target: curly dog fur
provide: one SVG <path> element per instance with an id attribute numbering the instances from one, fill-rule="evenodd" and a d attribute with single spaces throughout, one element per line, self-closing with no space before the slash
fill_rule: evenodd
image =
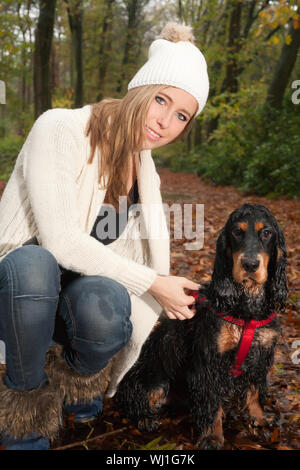
<path id="1" fill-rule="evenodd" d="M 230 323 L 219 316 L 220 312 L 245 321 L 267 319 L 275 309 L 283 308 L 287 297 L 287 289 L 285 272 L 286 262 L 286 252 L 284 236 L 273 215 L 264 206 L 256 204 L 245 204 L 232 213 L 218 238 L 212 281 L 201 287 L 196 305 L 196 312 L 193 318 L 183 321 L 164 318 L 160 320 L 143 346 L 139 358 L 120 383 L 115 399 L 116 404 L 141 430 L 152 431 L 159 427 L 161 412 L 174 392 L 188 402 L 188 408 L 194 422 L 197 435 L 197 444 L 201 449 L 222 448 L 224 441 L 221 418 L 234 406 L 248 409 L 250 416 L 260 423 L 264 422 L 263 406 L 266 396 L 267 374 L 272 364 L 279 328 L 277 316 L 264 326 L 256 329 L 250 349 L 241 367 L 241 375 L 236 376 L 229 374 L 240 346 L 243 330 L 242 326 Z"/>

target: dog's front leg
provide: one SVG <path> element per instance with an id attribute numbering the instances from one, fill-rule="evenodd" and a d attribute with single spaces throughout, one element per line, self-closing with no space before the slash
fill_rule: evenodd
<path id="1" fill-rule="evenodd" d="M 249 414 L 252 419 L 252 423 L 255 427 L 260 426 L 266 426 L 272 428 L 276 422 L 277 416 L 263 412 L 263 407 L 266 397 L 266 384 L 264 379 L 262 382 L 256 385 L 252 384 L 249 389 L 246 396 L 246 406 L 248 409 Z"/>
<path id="2" fill-rule="evenodd" d="M 159 385 L 153 386 L 147 390 L 145 395 L 146 401 L 146 405 L 143 410 L 143 414 L 141 413 L 136 421 L 136 425 L 140 431 L 152 432 L 158 429 L 160 425 L 160 416 L 161 408 L 166 404 L 168 399 L 169 383 L 165 382 L 166 383 L 161 382 Z"/>
<path id="3" fill-rule="evenodd" d="M 223 427 L 222 422 L 223 414 L 223 410 L 218 398 L 218 395 L 213 392 L 213 388 L 203 384 L 206 384 L 205 378 L 196 378 L 193 375 L 188 378 L 188 385 L 190 408 L 191 414 L 195 422 L 197 435 L 199 436 L 196 444 L 200 449 L 207 450 L 217 450 L 222 448 L 224 444 Z"/>
<path id="4" fill-rule="evenodd" d="M 224 444 L 223 427 L 222 422 L 223 414 L 223 410 L 221 406 L 220 406 L 213 420 L 213 424 L 208 427 L 201 435 L 197 442 L 198 449 L 207 450 L 217 450 L 222 449 Z"/>
<path id="5" fill-rule="evenodd" d="M 259 391 L 256 387 L 252 386 L 251 386 L 247 393 L 246 401 L 246 405 L 248 409 L 249 413 L 249 414 L 255 421 L 258 425 L 262 425 L 265 424 L 265 419 L 264 415 L 259 399 Z"/>

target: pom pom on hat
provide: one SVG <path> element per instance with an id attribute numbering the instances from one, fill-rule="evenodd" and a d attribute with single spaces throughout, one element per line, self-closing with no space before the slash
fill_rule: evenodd
<path id="1" fill-rule="evenodd" d="M 184 24 L 181 24 L 173 22 L 168 22 L 160 34 L 157 38 L 158 39 L 164 39 L 172 42 L 187 41 L 192 42 L 190 43 L 195 44 L 195 36 L 194 38 L 192 27 Z"/>
<path id="2" fill-rule="evenodd" d="M 166 25 L 157 39 L 153 41 L 149 49 L 148 60 L 135 75 L 128 85 L 128 90 L 141 86 L 157 84 L 172 86 L 183 89 L 192 95 L 198 101 L 198 109 L 195 116 L 200 114 L 206 103 L 209 90 L 209 82 L 206 62 L 204 57 L 200 50 L 195 46 L 195 40 L 191 27 L 181 24 L 171 22 Z"/>

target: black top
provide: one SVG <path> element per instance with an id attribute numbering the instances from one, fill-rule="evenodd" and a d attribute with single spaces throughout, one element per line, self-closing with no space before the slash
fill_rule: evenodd
<path id="1" fill-rule="evenodd" d="M 116 240 L 121 235 L 125 228 L 127 224 L 128 220 L 128 212 L 130 206 L 137 203 L 139 198 L 138 187 L 137 180 L 136 179 L 129 193 L 129 198 L 132 203 L 128 203 L 128 199 L 124 208 L 118 212 L 110 205 L 103 204 L 100 209 L 99 214 L 96 219 L 90 235 L 105 245 L 109 244 Z"/>

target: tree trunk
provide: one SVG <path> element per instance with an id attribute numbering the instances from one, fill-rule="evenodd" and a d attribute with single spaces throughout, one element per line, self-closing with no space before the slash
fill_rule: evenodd
<path id="1" fill-rule="evenodd" d="M 231 7 L 230 25 L 229 29 L 228 46 L 226 72 L 221 88 L 221 93 L 227 91 L 234 93 L 238 91 L 238 78 L 244 69 L 244 66 L 238 64 L 238 56 L 240 51 L 245 43 L 253 24 L 259 16 L 260 12 L 267 8 L 270 2 L 269 0 L 265 0 L 261 3 L 256 0 L 252 0 L 248 3 L 244 3 L 244 7 L 248 9 L 242 14 L 242 2 L 238 0 L 231 0 L 228 5 L 229 9 Z M 218 127 L 219 115 L 217 115 L 206 124 L 207 137 Z M 242 32 L 241 21 L 243 15 L 246 17 L 244 28 Z M 216 90 L 211 90 L 210 97 L 216 94 Z M 227 15 L 225 9 L 224 13 L 225 19 Z M 252 58 L 248 63 L 249 64 L 251 62 Z M 219 66 L 216 63 L 216 68 Z"/>
<path id="2" fill-rule="evenodd" d="M 142 3 L 141 0 L 130 0 L 126 2 L 127 4 L 127 14 L 128 12 L 127 30 L 122 63 L 122 72 L 118 83 L 117 90 L 118 93 L 121 93 L 123 86 L 124 81 L 128 79 L 128 65 L 136 61 L 133 50 L 136 42 L 136 38 L 139 20 L 142 7 Z"/>
<path id="3" fill-rule="evenodd" d="M 103 21 L 99 52 L 99 91 L 97 96 L 97 100 L 100 101 L 103 97 L 105 87 L 105 83 L 106 75 L 109 63 L 111 48 L 111 40 L 112 18 L 112 11 L 115 0 L 106 0 L 106 12 Z"/>
<path id="4" fill-rule="evenodd" d="M 39 0 L 40 11 L 35 36 L 34 65 L 34 105 L 35 119 L 41 114 L 48 109 L 51 108 L 51 91 L 50 84 L 49 61 L 50 57 L 54 23 L 56 0 Z"/>
<path id="5" fill-rule="evenodd" d="M 178 17 L 179 21 L 182 21 L 183 19 L 183 12 L 182 1 L 180 0 L 178 0 Z"/>
<path id="6" fill-rule="evenodd" d="M 281 108 L 283 97 L 296 61 L 300 43 L 300 26 L 299 21 L 292 19 L 289 26 L 288 33 L 291 37 L 291 43 L 287 44 L 285 43 L 282 49 L 280 58 L 276 67 L 274 73 L 267 95 L 266 102 L 274 108 L 279 109 Z M 299 5 L 297 12 L 300 16 L 300 7 Z"/>
<path id="7" fill-rule="evenodd" d="M 232 10 L 230 19 L 229 34 L 227 49 L 227 55 L 226 74 L 221 89 L 221 93 L 227 91 L 235 94 L 238 90 L 238 64 L 237 62 L 238 54 L 241 48 L 240 31 L 241 24 L 242 4 L 241 0 L 234 0 L 232 3 Z"/>
<path id="8" fill-rule="evenodd" d="M 228 37 L 227 48 L 227 56 L 225 77 L 221 86 L 220 92 L 223 93 L 227 91 L 231 93 L 236 93 L 238 90 L 238 77 L 239 73 L 238 64 L 238 54 L 241 48 L 241 42 L 240 33 L 241 25 L 242 3 L 238 0 L 232 0 L 229 3 L 229 7 L 231 11 Z M 218 127 L 219 115 L 217 115 L 206 124 L 207 138 Z M 217 69 L 219 65 L 217 62 L 216 67 Z M 210 96 L 212 96 L 211 92 Z"/>
<path id="9" fill-rule="evenodd" d="M 82 50 L 82 33 L 83 11 L 82 0 L 65 0 L 67 7 L 70 30 L 71 30 L 71 49 L 72 65 L 71 63 L 72 71 L 71 76 L 72 86 L 75 90 L 75 95 L 74 104 L 75 108 L 83 106 L 83 73 Z"/>

